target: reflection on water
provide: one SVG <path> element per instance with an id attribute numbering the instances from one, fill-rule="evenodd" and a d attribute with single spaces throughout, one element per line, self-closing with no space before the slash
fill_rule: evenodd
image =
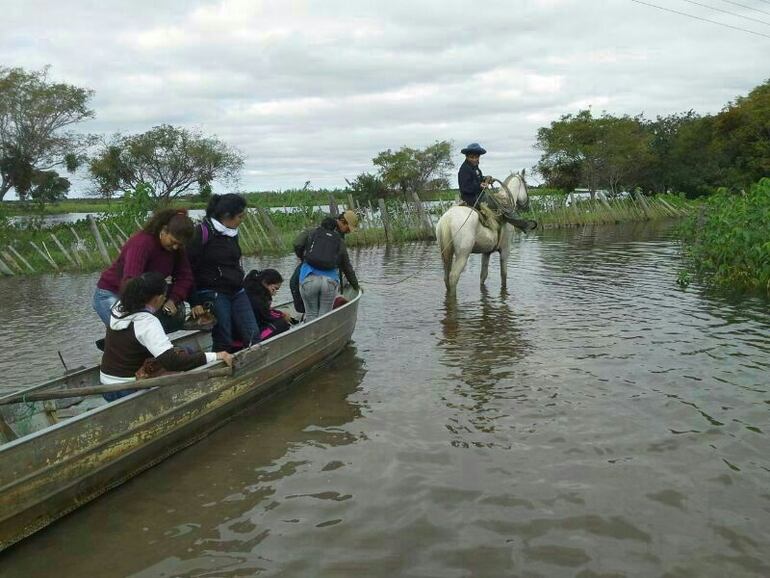
<path id="1" fill-rule="evenodd" d="M 213 435 L 0 556 L 2 575 L 37 576 L 127 575 L 134 576 L 451 576 L 770 576 L 770 461 L 770 388 L 770 312 L 764 299 L 729 300 L 693 287 L 682 291 L 675 283 L 679 262 L 677 245 L 664 227 L 641 225 L 551 231 L 514 239 L 507 294 L 500 291 L 496 262 L 492 264 L 486 290 L 479 290 L 479 257 L 473 258 L 461 279 L 456 300 L 446 301 L 436 245 L 418 244 L 356 250 L 352 256 L 365 290 L 353 345 L 326 371 L 313 372 L 289 391 L 249 411 Z M 0 280 L 0 293 L 12 307 L 0 309 L 0 337 L 15 359 L 0 358 L 0 367 L 9 382 L 43 376 L 59 368 L 55 350 L 63 348 L 69 364 L 90 356 L 96 319 L 90 311 L 91 276 Z M 293 259 L 258 261 L 290 272 Z"/>

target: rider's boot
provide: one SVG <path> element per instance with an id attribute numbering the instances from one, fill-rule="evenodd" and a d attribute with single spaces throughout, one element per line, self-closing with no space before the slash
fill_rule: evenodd
<path id="1" fill-rule="evenodd" d="M 501 217 L 507 222 L 519 229 L 526 232 L 537 228 L 537 222 L 533 220 L 527 220 L 518 218 L 512 211 L 506 210 L 501 210 Z"/>

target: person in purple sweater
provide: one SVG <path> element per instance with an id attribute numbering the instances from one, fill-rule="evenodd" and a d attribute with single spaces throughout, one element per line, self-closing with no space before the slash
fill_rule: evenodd
<path id="1" fill-rule="evenodd" d="M 156 272 L 172 279 L 167 298 L 162 308 L 160 318 L 166 329 L 173 328 L 169 321 L 183 311 L 179 306 L 188 296 L 194 285 L 193 276 L 184 246 L 193 238 L 194 226 L 185 209 L 164 209 L 158 211 L 150 218 L 141 231 L 134 234 L 123 246 L 117 259 L 100 276 L 93 299 L 93 306 L 102 321 L 109 327 L 112 308 L 118 300 L 120 293 L 130 279 L 138 277 L 147 272 Z"/>

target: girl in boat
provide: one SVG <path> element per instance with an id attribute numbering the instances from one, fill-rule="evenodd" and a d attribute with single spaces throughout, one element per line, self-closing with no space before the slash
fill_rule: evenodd
<path id="1" fill-rule="evenodd" d="M 273 298 L 280 288 L 283 282 L 281 274 L 276 269 L 266 269 L 261 271 L 257 270 L 251 270 L 244 280 L 244 288 L 249 299 L 260 329 L 260 338 L 263 340 L 288 330 L 295 321 L 289 314 L 272 308 L 272 302 Z"/>
<path id="2" fill-rule="evenodd" d="M 196 227 L 193 239 L 187 249 L 195 282 L 196 290 L 191 299 L 193 317 L 203 313 L 203 304 L 210 304 L 217 322 L 211 331 L 214 351 L 235 351 L 239 348 L 234 342 L 239 341 L 246 347 L 259 341 L 259 328 L 248 298 L 243 288 L 244 271 L 241 265 L 241 251 L 238 239 L 238 229 L 245 215 L 246 200 L 239 194 L 212 195 L 201 225 Z"/>
<path id="3" fill-rule="evenodd" d="M 136 381 L 138 373 L 148 359 L 152 358 L 164 371 L 186 371 L 217 360 L 222 360 L 228 365 L 232 365 L 232 357 L 227 351 L 190 353 L 184 349 L 174 347 L 154 313 L 166 302 L 167 285 L 163 274 L 155 272 L 146 272 L 128 281 L 120 295 L 120 299 L 113 308 L 106 334 L 104 352 L 100 367 L 100 380 L 102 384 L 127 384 Z M 111 401 L 132 393 L 134 388 L 103 394 L 106 400 Z"/>
<path id="4" fill-rule="evenodd" d="M 100 276 L 93 300 L 93 307 L 105 325 L 110 326 L 110 313 L 127 281 L 146 272 L 156 272 L 171 279 L 168 297 L 158 315 L 167 332 L 180 329 L 184 321 L 184 307 L 180 306 L 187 298 L 193 287 L 193 276 L 184 246 L 193 236 L 194 226 L 185 209 L 164 209 L 157 212 L 148 220 L 143 229 L 132 236 L 123 246 L 117 259 Z"/>

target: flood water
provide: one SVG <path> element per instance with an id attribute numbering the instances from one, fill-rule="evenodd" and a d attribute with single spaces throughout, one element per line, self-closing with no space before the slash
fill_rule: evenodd
<path id="1" fill-rule="evenodd" d="M 366 577 L 632 576 L 709 577 L 770 575 L 770 312 L 764 299 L 731 300 L 675 284 L 679 261 L 676 243 L 664 226 L 629 225 L 547 232 L 514 240 L 508 294 L 500 291 L 497 257 L 493 258 L 486 292 L 478 286 L 479 258 L 474 256 L 459 285 L 457 302 L 445 301 L 437 249 L 430 244 L 364 249 L 352 255 L 365 289 L 353 342 L 328 368 L 309 374 L 288 391 L 250 409 L 213 434 L 0 555 L 1 576 L 243 577 L 248 576 Z M 69 366 L 98 360 L 92 344 L 100 328 L 89 302 L 96 275 L 0 279 L 0 369 L 6 386 L 40 379 L 59 371 L 58 349 Z M 293 262 L 287 258 L 271 263 L 289 274 Z"/>

